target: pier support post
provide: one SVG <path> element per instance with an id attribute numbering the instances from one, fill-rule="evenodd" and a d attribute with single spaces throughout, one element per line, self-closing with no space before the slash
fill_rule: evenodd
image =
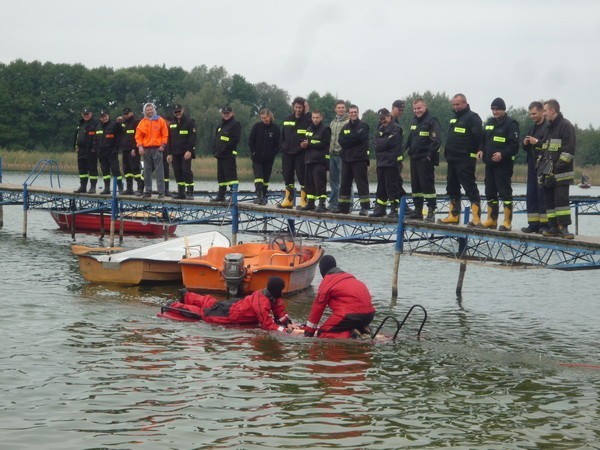
<path id="1" fill-rule="evenodd" d="M 232 213 L 232 245 L 237 245 L 237 236 L 239 229 L 239 220 L 238 197 L 238 184 L 234 184 L 230 186 L 232 191 L 231 197 L 232 207 L 231 209 Z"/>
<path id="2" fill-rule="evenodd" d="M 396 300 L 398 295 L 398 279 L 399 269 L 400 255 L 403 251 L 404 231 L 404 219 L 406 208 L 406 200 L 404 195 L 400 201 L 400 208 L 398 218 L 398 223 L 396 232 L 396 236 L 395 251 L 393 272 L 392 289 L 392 300 Z"/>
<path id="3" fill-rule="evenodd" d="M 459 238 L 458 240 L 459 242 L 458 255 L 461 260 L 460 265 L 459 271 L 459 275 L 456 288 L 456 294 L 457 298 L 461 298 L 462 294 L 462 290 L 464 279 L 465 274 L 467 266 L 467 261 L 463 258 L 463 254 L 466 250 L 467 246 L 467 238 Z M 464 213 L 464 223 L 468 224 L 470 213 L 470 207 L 466 207 Z"/>
<path id="4" fill-rule="evenodd" d="M 27 183 L 24 183 L 23 186 L 23 235 L 22 233 L 23 238 L 27 238 L 27 218 L 28 218 L 27 214 L 29 206 L 29 195 L 28 190 Z"/>

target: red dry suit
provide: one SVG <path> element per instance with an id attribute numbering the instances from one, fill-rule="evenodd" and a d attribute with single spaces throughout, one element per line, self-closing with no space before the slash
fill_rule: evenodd
<path id="1" fill-rule="evenodd" d="M 371 295 L 364 283 L 358 280 L 352 275 L 342 271 L 338 268 L 334 268 L 327 273 L 323 279 L 312 307 L 305 329 L 305 336 L 313 336 L 318 327 L 317 336 L 323 338 L 351 338 L 351 329 L 356 329 L 361 332 L 369 325 L 375 314 L 375 310 L 372 304 Z M 327 305 L 333 313 L 319 328 L 318 324 Z"/>
<path id="2" fill-rule="evenodd" d="M 207 323 L 254 325 L 259 324 L 264 330 L 271 330 L 284 331 L 286 326 L 290 321 L 281 299 L 275 299 L 269 294 L 265 294 L 266 290 L 261 290 L 253 293 L 241 299 L 235 299 L 220 301 L 209 295 L 202 295 L 190 292 L 186 293 L 183 302 L 176 302 L 170 305 L 172 308 L 185 309 L 198 315 Z"/>

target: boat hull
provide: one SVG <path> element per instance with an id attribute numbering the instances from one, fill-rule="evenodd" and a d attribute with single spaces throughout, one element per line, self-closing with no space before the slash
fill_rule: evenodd
<path id="1" fill-rule="evenodd" d="M 75 231 L 88 231 L 99 232 L 102 228 L 105 230 L 110 230 L 111 215 L 107 213 L 102 215 L 102 221 L 100 213 L 79 213 L 74 215 L 70 212 L 55 211 L 51 211 L 51 215 L 59 227 L 64 230 L 71 231 L 73 218 L 75 218 Z M 156 221 L 150 221 L 147 217 L 138 219 L 123 219 L 123 232 L 127 234 L 135 234 L 154 235 L 159 236 L 165 234 L 165 228 L 164 224 Z M 166 227 L 168 235 L 174 234 L 177 224 L 168 224 Z M 121 224 L 121 218 L 115 222 L 115 229 L 119 231 Z"/>
<path id="2" fill-rule="evenodd" d="M 209 250 L 207 257 L 189 258 L 180 261 L 183 283 L 186 288 L 194 291 L 224 294 L 229 292 L 227 281 L 223 274 L 223 260 L 225 255 L 235 253 L 244 255 L 244 265 L 246 274 L 240 284 L 237 295 L 244 295 L 265 288 L 270 277 L 277 276 L 283 279 L 286 284 L 282 294 L 287 295 L 308 288 L 313 281 L 318 263 L 324 251 L 319 247 L 306 246 L 302 248 L 302 253 L 284 253 L 269 249 L 263 244 L 247 243 L 227 248 L 214 248 Z"/>

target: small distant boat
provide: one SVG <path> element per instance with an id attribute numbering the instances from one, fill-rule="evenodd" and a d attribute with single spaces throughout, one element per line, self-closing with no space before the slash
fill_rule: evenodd
<path id="1" fill-rule="evenodd" d="M 230 242 L 228 238 L 219 232 L 211 231 L 191 235 L 166 241 L 132 250 L 104 255 L 78 254 L 81 273 L 87 281 L 101 283 L 112 283 L 131 286 L 147 282 L 174 282 L 183 280 L 179 261 L 183 258 L 194 256 L 200 257 L 208 252 L 214 246 L 229 246 Z"/>
<path id="2" fill-rule="evenodd" d="M 583 175 L 582 176 L 581 183 L 577 186 L 582 189 L 587 189 L 591 188 L 591 185 L 589 181 L 589 176 L 585 174 Z"/>
<path id="3" fill-rule="evenodd" d="M 204 256 L 187 258 L 180 261 L 184 285 L 187 289 L 204 292 L 211 292 L 241 296 L 266 287 L 268 279 L 272 276 L 280 276 L 285 282 L 284 295 L 306 289 L 312 283 L 317 265 L 324 252 L 320 246 L 303 246 L 300 238 L 292 238 L 288 236 L 273 236 L 269 243 L 245 243 L 229 247 L 212 246 Z"/>
<path id="4" fill-rule="evenodd" d="M 170 235 L 174 234 L 177 224 L 164 224 L 161 220 L 161 215 L 158 213 L 143 211 L 136 211 L 123 214 L 123 217 L 118 219 L 115 224 L 115 229 L 118 230 L 121 225 L 121 219 L 123 223 L 123 233 L 130 234 L 163 235 L 165 231 L 164 226 L 168 227 L 166 232 Z M 69 211 L 50 210 L 52 217 L 61 229 L 70 231 L 73 218 L 74 218 L 76 231 L 92 231 L 97 232 L 101 230 L 101 223 L 103 222 L 104 230 L 110 230 L 111 213 L 102 214 L 98 213 L 78 213 L 74 214 Z"/>

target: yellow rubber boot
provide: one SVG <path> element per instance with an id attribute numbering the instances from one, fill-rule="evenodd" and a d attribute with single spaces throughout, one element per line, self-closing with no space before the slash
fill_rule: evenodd
<path id="1" fill-rule="evenodd" d="M 286 188 L 285 190 L 285 194 L 284 198 L 276 207 L 289 209 L 293 208 L 294 204 L 294 189 L 292 188 Z"/>
<path id="2" fill-rule="evenodd" d="M 480 204 L 475 203 L 471 203 L 471 220 L 466 224 L 470 227 L 480 227 L 482 226 L 481 219 L 481 213 Z"/>
<path id="3" fill-rule="evenodd" d="M 451 201 L 449 205 L 449 211 L 448 216 L 442 219 L 438 219 L 438 223 L 443 224 L 458 224 L 460 217 L 460 203 L 455 201 Z"/>
<path id="4" fill-rule="evenodd" d="M 301 189 L 300 196 L 300 202 L 299 207 L 302 208 L 306 208 L 308 203 L 307 199 L 307 195 L 305 190 L 303 189 Z"/>
<path id="5" fill-rule="evenodd" d="M 499 226 L 499 231 L 511 231 L 512 225 L 512 220 L 513 210 L 512 203 L 509 205 L 505 205 L 504 208 L 504 219 L 503 224 Z"/>
<path id="6" fill-rule="evenodd" d="M 487 208 L 487 218 L 482 224 L 483 227 L 489 229 L 497 229 L 498 209 L 498 203 L 491 203 L 493 204 L 488 203 Z"/>

